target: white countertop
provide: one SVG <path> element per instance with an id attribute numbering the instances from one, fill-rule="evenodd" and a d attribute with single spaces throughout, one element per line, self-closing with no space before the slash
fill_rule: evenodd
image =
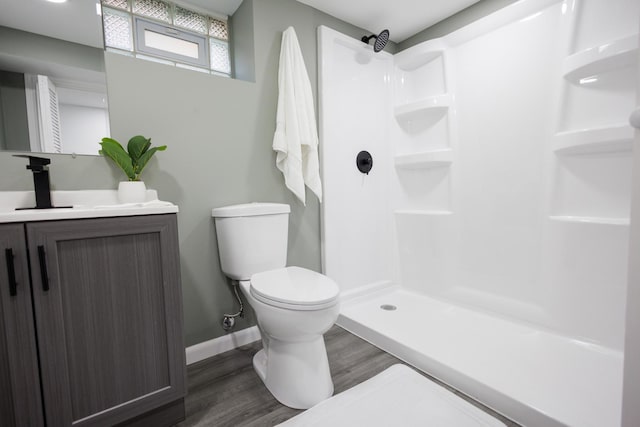
<path id="1" fill-rule="evenodd" d="M 92 218 L 160 214 L 177 213 L 179 207 L 170 202 L 158 200 L 158 196 L 156 190 L 147 190 L 145 202 L 139 203 L 119 204 L 117 198 L 117 190 L 84 190 L 82 191 L 51 191 L 51 198 L 53 206 L 71 206 L 63 208 L 15 210 L 18 208 L 27 208 L 35 206 L 35 195 L 33 191 L 0 191 L 0 223 Z"/>

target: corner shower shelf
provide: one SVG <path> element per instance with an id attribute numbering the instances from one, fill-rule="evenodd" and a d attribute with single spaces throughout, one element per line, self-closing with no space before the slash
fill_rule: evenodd
<path id="1" fill-rule="evenodd" d="M 566 78 L 574 83 L 580 84 L 582 79 L 588 78 L 605 72 L 635 64 L 637 60 L 638 44 L 638 35 L 636 34 L 631 36 L 615 40 L 598 46 L 594 46 L 569 56 L 564 60 L 563 67 L 563 73 Z"/>
<path id="2" fill-rule="evenodd" d="M 424 121 L 434 123 L 442 117 L 446 113 L 452 102 L 452 96 L 449 94 L 443 94 L 439 95 L 433 96 L 424 99 L 395 107 L 394 114 L 399 121 L 424 120 Z"/>
<path id="3" fill-rule="evenodd" d="M 560 155 L 569 154 L 580 154 L 631 151 L 634 132 L 630 125 L 622 124 L 616 126 L 601 128 L 595 128 L 557 133 L 554 138 L 555 142 L 555 152 Z"/>
<path id="4" fill-rule="evenodd" d="M 417 46 L 406 50 L 395 55 L 394 60 L 396 67 L 404 71 L 413 71 L 420 67 L 425 65 L 443 55 L 446 47 L 444 43 L 441 39 L 434 39 Z"/>
<path id="5" fill-rule="evenodd" d="M 414 209 L 412 210 L 394 210 L 394 214 L 398 215 L 413 216 L 444 216 L 451 215 L 454 213 L 450 211 L 441 210 L 443 211 L 437 210 L 418 210 Z"/>
<path id="6" fill-rule="evenodd" d="M 403 169 L 426 169 L 449 166 L 452 162 L 453 155 L 451 149 L 442 149 L 444 150 L 430 151 L 426 152 L 402 155 L 395 156 L 395 167 Z"/>
<path id="7" fill-rule="evenodd" d="M 597 217 L 575 216 L 560 215 L 558 216 L 549 216 L 549 219 L 555 221 L 575 223 L 602 225 L 627 226 L 630 224 L 629 218 L 617 218 Z"/>

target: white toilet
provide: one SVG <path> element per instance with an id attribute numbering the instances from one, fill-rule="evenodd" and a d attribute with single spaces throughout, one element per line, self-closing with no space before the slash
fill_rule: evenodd
<path id="1" fill-rule="evenodd" d="M 300 267 L 286 267 L 288 230 L 289 205 L 272 203 L 251 203 L 212 209 L 212 215 L 215 219 L 217 238 L 222 271 L 231 279 L 239 281 L 242 292 L 256 313 L 258 325 L 262 337 L 263 347 L 254 357 L 253 364 L 257 373 L 274 397 L 286 406 L 298 409 L 307 409 L 333 395 L 333 387 L 323 335 L 335 322 L 339 313 L 339 289 L 335 282 L 323 275 Z"/>

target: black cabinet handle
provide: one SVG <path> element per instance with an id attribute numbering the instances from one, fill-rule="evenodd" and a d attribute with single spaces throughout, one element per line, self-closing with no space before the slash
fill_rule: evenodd
<path id="1" fill-rule="evenodd" d="M 13 252 L 11 248 L 5 249 L 6 263 L 7 267 L 9 284 L 10 296 L 17 296 L 17 284 L 15 275 L 14 258 Z"/>
<path id="2" fill-rule="evenodd" d="M 44 246 L 40 245 L 37 247 L 38 253 L 42 284 L 43 291 L 49 291 L 49 282 L 47 268 L 46 264 L 45 251 Z"/>

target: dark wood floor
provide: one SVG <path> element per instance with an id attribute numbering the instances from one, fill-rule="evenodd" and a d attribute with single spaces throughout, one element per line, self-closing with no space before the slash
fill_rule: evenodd
<path id="1" fill-rule="evenodd" d="M 178 427 L 206 426 L 227 427 L 262 427 L 273 426 L 294 416 L 301 411 L 286 407 L 273 398 L 254 371 L 251 358 L 262 347 L 259 341 L 188 366 L 188 381 L 189 391 L 186 400 L 186 411 L 187 419 Z M 377 374 L 392 365 L 403 362 L 335 325 L 325 336 L 326 343 L 332 376 L 336 393 L 346 390 Z M 519 426 L 456 391 L 446 387 L 502 421 L 509 427 Z"/>

